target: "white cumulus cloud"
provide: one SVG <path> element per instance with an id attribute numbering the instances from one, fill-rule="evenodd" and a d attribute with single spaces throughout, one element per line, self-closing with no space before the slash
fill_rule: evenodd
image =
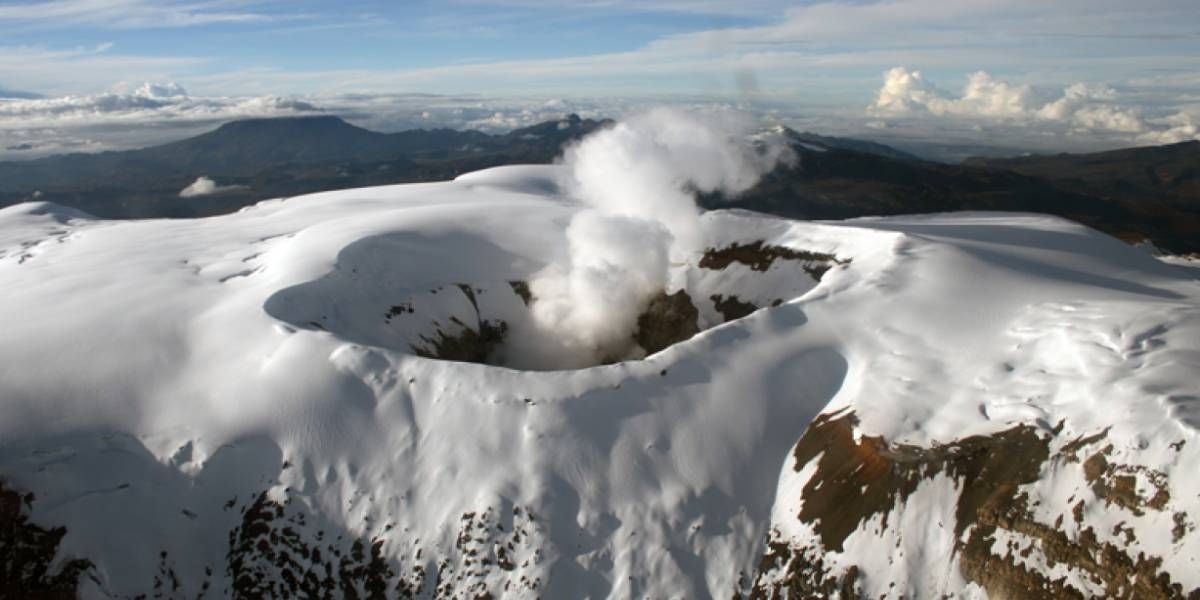
<path id="1" fill-rule="evenodd" d="M 925 79 L 920 71 L 897 67 L 886 72 L 874 103 L 868 107 L 868 115 L 880 117 L 930 116 L 994 122 L 1011 126 L 1037 128 L 1056 127 L 1063 134 L 1100 134 L 1123 135 L 1127 142 L 1156 143 L 1158 139 L 1180 141 L 1197 138 L 1194 126 L 1186 114 L 1156 121 L 1145 117 L 1139 108 L 1120 105 L 1120 93 L 1108 86 L 1074 82 L 1057 93 L 1038 89 L 1030 85 L 998 79 L 983 71 L 972 73 L 960 94 L 945 91 Z"/>
<path id="2" fill-rule="evenodd" d="M 171 98 L 184 97 L 188 96 L 187 92 L 182 86 L 174 82 L 160 83 L 144 82 L 133 94 L 148 98 Z"/>
<path id="3" fill-rule="evenodd" d="M 1141 143 L 1152 144 L 1170 144 L 1196 140 L 1200 140 L 1200 127 L 1197 123 L 1198 119 L 1189 114 L 1180 112 L 1160 120 L 1162 127 L 1142 134 L 1138 139 Z"/>

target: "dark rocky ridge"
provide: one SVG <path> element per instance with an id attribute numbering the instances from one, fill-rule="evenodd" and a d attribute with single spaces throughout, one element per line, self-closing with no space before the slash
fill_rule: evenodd
<path id="1" fill-rule="evenodd" d="M 1083 573 L 1109 597 L 1138 598 L 1200 598 L 1200 590 L 1186 590 L 1160 569 L 1162 561 L 1098 539 L 1095 530 L 1082 519 L 1086 500 L 1080 499 L 1071 516 L 1082 531 L 1071 537 L 1062 531 L 1062 514 L 1055 523 L 1043 523 L 1034 517 L 1031 506 L 1040 499 L 1030 497 L 1018 487 L 1038 480 L 1047 461 L 1082 468 L 1099 497 L 1138 510 L 1163 510 L 1162 486 L 1152 497 L 1144 497 L 1117 479 L 1143 467 L 1108 464 L 1105 458 L 1112 446 L 1097 451 L 1080 466 L 1078 453 L 1101 442 L 1103 434 L 1071 441 L 1052 453 L 1052 441 L 1061 431 L 1061 426 L 1047 433 L 1027 424 L 988 435 L 966 437 L 946 445 L 927 448 L 891 443 L 882 438 L 855 434 L 857 420 L 851 411 L 821 415 L 809 426 L 794 449 L 794 467 L 797 472 L 815 463 L 816 470 L 792 503 L 801 507 L 794 517 L 812 526 L 820 538 L 817 546 L 793 543 L 776 530 L 772 533 L 749 594 L 749 598 L 817 597 L 839 592 L 852 597 L 861 595 L 857 566 L 838 573 L 827 566 L 825 553 L 841 551 L 848 535 L 874 516 L 881 516 L 886 530 L 892 509 L 902 507 L 920 483 L 943 473 L 959 483 L 953 527 L 957 567 L 964 578 L 979 585 L 994 597 L 1047 598 L 1086 598 L 1089 592 L 1073 587 L 1065 578 L 1053 579 L 1026 567 L 1015 557 L 992 554 L 999 530 L 1030 541 L 1050 565 L 1061 564 Z M 900 535 L 921 536 L 923 532 L 901 530 Z M 1188 516 L 1179 514 L 1175 520 L 1188 523 Z M 1126 529 L 1128 541 L 1135 532 Z M 1122 491 L 1112 489 L 1115 481 Z"/>
<path id="2" fill-rule="evenodd" d="M 80 578 L 94 566 L 88 559 L 73 558 L 57 561 L 60 543 L 67 530 L 60 527 L 46 529 L 29 522 L 29 516 L 35 497 L 32 493 L 21 493 L 8 487 L 0 480 L 0 599 L 15 599 L 35 597 L 50 599 L 69 599 L 75 597 Z"/>

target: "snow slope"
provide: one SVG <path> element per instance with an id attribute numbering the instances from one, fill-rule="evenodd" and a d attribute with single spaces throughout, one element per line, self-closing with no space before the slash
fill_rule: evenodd
<path id="1" fill-rule="evenodd" d="M 697 267 L 700 258 L 673 266 L 676 285 L 689 290 L 734 289 L 760 306 L 772 298 L 786 301 L 722 325 L 711 303 L 699 302 L 702 333 L 646 359 L 571 371 L 525 371 L 415 356 L 410 344 L 424 334 L 397 305 L 443 322 L 467 309 L 460 284 L 470 287 L 475 311 L 519 320 L 523 305 L 508 282 L 523 281 L 566 252 L 563 229 L 580 205 L 562 192 L 556 167 L 505 167 L 466 175 L 453 182 L 347 190 L 264 202 L 232 215 L 194 220 L 102 221 L 46 203 L 0 209 L 0 479 L 9 489 L 33 491 L 29 517 L 39 528 L 65 527 L 55 566 L 72 557 L 92 561 L 79 583 L 84 597 L 274 595 L 311 589 L 444 597 L 727 597 L 784 580 L 760 561 L 769 538 L 797 555 L 821 556 L 830 578 L 858 566 L 855 593 L 896 596 L 986 591 L 956 570 L 955 535 L 933 531 L 932 519 L 950 519 L 964 480 L 947 473 L 930 475 L 903 501 L 855 526 L 839 550 L 822 546 L 813 523 L 795 519 L 819 464 L 796 464 L 794 448 L 810 421 L 854 413 L 854 437 L 927 448 L 1028 424 L 1058 453 L 1072 440 L 1105 431 L 1109 464 L 1129 466 L 1140 496 L 1151 496 L 1161 472 L 1171 499 L 1151 510 L 1104 501 L 1091 479 L 1067 462 L 1046 461 L 1038 481 L 1026 485 L 1039 519 L 1049 523 L 1087 497 L 1086 515 L 1059 528 L 1077 539 L 1087 523 L 1103 539 L 1163 560 L 1161 570 L 1186 591 L 1200 587 L 1197 471 L 1200 466 L 1200 276 L 1194 268 L 1167 264 L 1082 226 L 1051 217 L 1014 214 L 958 214 L 808 224 L 720 210 L 701 218 L 709 248 L 756 241 L 850 259 L 826 272 L 816 287 L 779 260 L 762 274 L 736 263 L 720 271 Z M 1030 569 L 1057 572 L 1087 590 L 1087 577 L 1027 552 Z M 1138 533 L 1127 543 L 1120 524 Z"/>

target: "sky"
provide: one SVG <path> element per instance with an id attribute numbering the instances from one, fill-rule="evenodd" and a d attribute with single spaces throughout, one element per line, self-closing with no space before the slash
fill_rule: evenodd
<path id="1" fill-rule="evenodd" d="M 229 118 L 327 112 L 382 131 L 429 125 L 501 130 L 571 111 L 608 117 L 658 104 L 732 106 L 763 118 L 823 133 L 854 135 L 911 145 L 1018 150 L 1081 150 L 1196 139 L 1200 122 L 1200 3 L 1195 0 L 858 0 L 854 1 L 698 0 L 444 0 L 439 2 L 366 0 L 0 0 L 0 159 L 31 157 L 55 152 L 130 147 L 199 132 Z"/>

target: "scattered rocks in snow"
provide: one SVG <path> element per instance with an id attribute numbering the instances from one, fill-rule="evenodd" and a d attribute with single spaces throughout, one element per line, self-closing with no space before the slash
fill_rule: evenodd
<path id="1" fill-rule="evenodd" d="M 479 363 L 488 363 L 496 349 L 504 340 L 508 332 L 508 324 L 503 321 L 482 320 L 474 327 L 468 326 L 456 318 L 451 318 L 452 323 L 458 326 L 458 333 L 449 334 L 439 328 L 434 337 L 420 336 L 425 345 L 413 344 L 413 352 L 420 356 L 445 360 Z"/>
<path id="2" fill-rule="evenodd" d="M 722 286 L 751 286 L 766 274 L 775 260 L 800 261 L 796 274 L 775 273 L 766 289 L 776 289 L 780 281 L 797 276 L 806 280 L 792 285 L 797 290 L 806 290 L 833 266 L 850 263 L 831 254 L 795 250 L 758 241 L 732 244 L 722 249 L 708 249 L 698 264 L 701 269 L 720 272 L 736 263 L 750 267 L 751 280 L 736 277 L 716 282 L 718 293 L 706 294 L 720 320 L 705 319 L 692 295 L 703 290 L 688 288 L 661 292 L 650 300 L 637 321 L 637 328 L 632 334 L 635 356 L 647 356 L 689 339 L 708 327 L 744 317 L 764 306 L 778 306 L 784 300 L 760 298 L 761 306 L 731 293 Z M 511 328 L 509 319 L 524 320 L 527 315 L 496 311 L 496 304 L 481 303 L 481 296 L 512 293 L 524 308 L 529 308 L 535 299 L 529 284 L 522 280 L 513 280 L 504 285 L 459 283 L 438 287 L 390 306 L 385 314 L 384 322 L 391 325 L 401 319 L 422 319 L 426 312 L 443 314 L 440 320 L 434 319 L 424 331 L 409 334 L 408 348 L 417 355 L 428 358 L 508 366 L 509 358 L 503 350 L 511 335 L 520 335 L 520 328 Z M 618 362 L 631 357 L 605 356 L 598 361 L 603 364 Z M 462 295 L 446 292 L 455 289 Z"/>
<path id="3" fill-rule="evenodd" d="M 67 532 L 62 526 L 46 529 L 29 522 L 29 515 L 35 498 L 33 493 L 21 493 L 8 487 L 0 480 L 0 598 L 26 598 L 35 596 L 45 598 L 73 598 L 81 576 L 94 566 L 87 559 L 58 557 L 60 542 Z"/>
<path id="4" fill-rule="evenodd" d="M 1146 508 L 1161 511 L 1170 499 L 1166 473 L 1138 465 L 1123 465 L 1110 463 L 1106 457 L 1112 454 L 1113 446 L 1109 444 L 1090 457 L 1083 463 L 1084 473 L 1092 488 L 1093 493 L 1108 504 L 1117 504 L 1129 510 L 1138 516 L 1143 515 Z M 1144 478 L 1154 493 L 1148 498 L 1137 492 L 1139 478 Z"/>
<path id="5" fill-rule="evenodd" d="M 424 568 L 418 565 L 410 576 L 397 578 L 397 567 L 384 557 L 382 539 L 354 539 L 347 549 L 341 538 L 330 540 L 319 531 L 314 535 L 303 512 L 293 507 L 290 497 L 282 501 L 273 500 L 265 490 L 244 511 L 241 524 L 229 533 L 229 550 L 226 566 L 233 598 L 329 597 L 334 594 L 350 598 L 414 597 L 425 582 Z"/>
<path id="6" fill-rule="evenodd" d="M 856 581 L 867 565 L 835 565 L 850 536 L 865 532 L 882 540 L 925 537 L 928 532 L 906 527 L 905 512 L 926 510 L 909 500 L 920 486 L 944 475 L 954 482 L 954 521 L 943 525 L 952 530 L 953 564 L 960 576 L 995 597 L 1050 598 L 1083 598 L 1099 594 L 1108 597 L 1151 598 L 1200 597 L 1200 590 L 1186 590 L 1162 569 L 1163 560 L 1135 550 L 1133 530 L 1118 523 L 1113 533 L 1123 535 L 1124 543 L 1102 540 L 1086 515 L 1087 505 L 1117 504 L 1138 517 L 1146 510 L 1165 511 L 1169 500 L 1165 475 L 1136 466 L 1109 463 L 1112 445 L 1105 446 L 1081 464 L 1077 453 L 1104 438 L 1106 432 L 1073 440 L 1053 450 L 1062 425 L 1048 432 L 1026 423 L 993 434 L 966 437 L 947 444 L 922 447 L 891 443 L 880 437 L 856 434 L 857 419 L 852 412 L 824 414 L 813 421 L 794 449 L 794 471 L 810 473 L 798 498 L 784 500 L 800 509 L 792 515 L 812 532 L 812 538 L 790 538 L 777 527 L 772 533 L 749 597 L 755 598 L 824 596 L 836 591 L 845 596 L 863 596 L 862 581 Z M 1035 484 L 1044 481 L 1043 473 L 1070 468 L 1082 469 L 1095 498 L 1080 498 L 1073 508 L 1074 527 L 1064 527 L 1062 514 L 1052 524 L 1038 520 L 1034 508 L 1054 501 L 1038 494 Z M 1175 512 L 1173 534 L 1177 543 L 1190 532 L 1185 515 Z M 1135 474 L 1146 476 L 1152 494 L 1139 494 Z M 895 562 L 925 560 L 897 553 Z M 1057 576 L 1030 565 L 1047 564 Z M 887 577 L 887 573 L 870 573 L 871 578 Z M 924 564 L 911 564 L 912 569 L 929 568 Z M 902 587 L 912 582 L 892 581 Z"/>

